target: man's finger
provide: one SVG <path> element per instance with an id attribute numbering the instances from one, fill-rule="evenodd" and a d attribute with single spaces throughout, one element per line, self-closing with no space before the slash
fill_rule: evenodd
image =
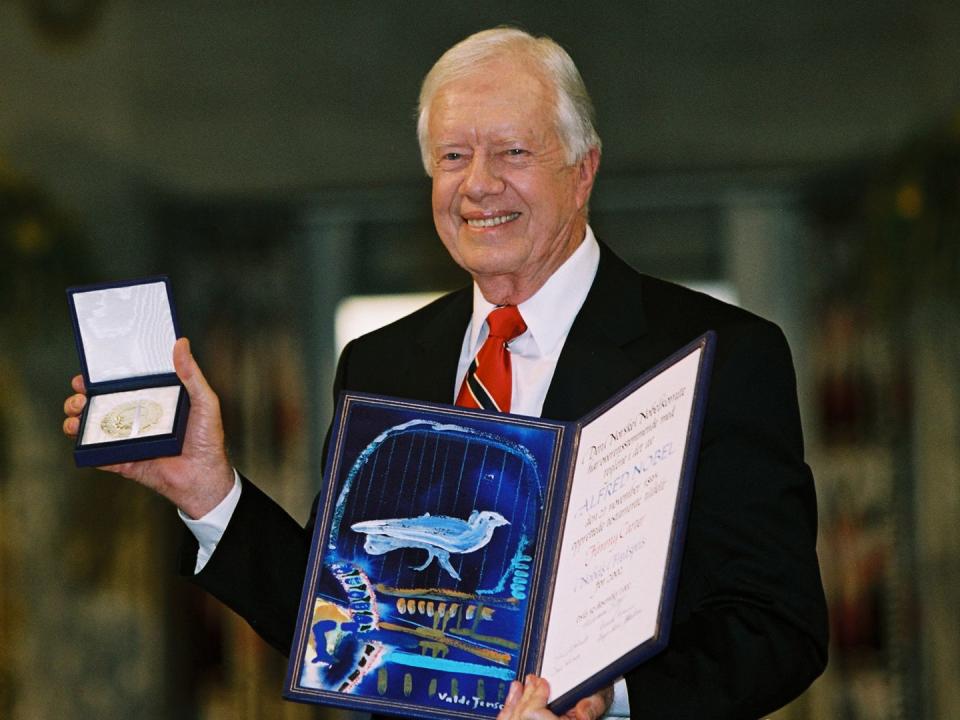
<path id="1" fill-rule="evenodd" d="M 69 416 L 75 416 L 80 414 L 85 406 L 87 399 L 85 395 L 78 393 L 67 398 L 63 407 L 65 414 Z"/>
<path id="2" fill-rule="evenodd" d="M 518 702 L 523 690 L 523 685 L 518 681 L 512 681 L 510 687 L 508 694 L 505 701 L 505 707 L 510 706 Z"/>
<path id="3" fill-rule="evenodd" d="M 70 437 L 75 437 L 79 430 L 79 419 L 75 417 L 68 417 L 63 422 L 63 432 Z"/>
<path id="4" fill-rule="evenodd" d="M 517 681 L 512 681 L 507 695 L 504 702 L 504 706 L 498 714 L 497 720 L 508 720 L 513 717 L 522 691 L 522 684 Z"/>
<path id="5" fill-rule="evenodd" d="M 189 390 L 191 381 L 193 381 L 198 370 L 197 364 L 192 355 L 189 339 L 185 337 L 181 337 L 176 340 L 173 349 L 173 359 L 175 371 L 180 379 Z"/>
<path id="6" fill-rule="evenodd" d="M 85 393 L 86 391 L 83 376 L 78 374 L 74 376 L 71 380 L 71 386 L 74 391 L 78 393 Z"/>
<path id="7" fill-rule="evenodd" d="M 607 688 L 598 693 L 582 699 L 571 709 L 565 717 L 575 720 L 597 720 L 605 714 L 612 701 L 612 689 Z"/>
<path id="8" fill-rule="evenodd" d="M 549 695 L 550 691 L 548 682 L 544 679 L 534 675 L 526 675 L 524 686 L 524 691 L 520 702 L 521 714 L 522 717 L 537 715 L 541 715 L 551 717 L 556 717 L 545 708 Z"/>
<path id="9" fill-rule="evenodd" d="M 173 355 L 174 366 L 178 376 L 186 389 L 193 405 L 205 404 L 213 393 L 191 352 L 188 338 L 182 337 L 177 340 L 174 346 Z"/>

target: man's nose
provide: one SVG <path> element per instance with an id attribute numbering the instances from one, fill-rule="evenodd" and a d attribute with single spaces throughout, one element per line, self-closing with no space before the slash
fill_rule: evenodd
<path id="1" fill-rule="evenodd" d="M 480 153 L 476 153 L 471 160 L 460 188 L 461 194 L 475 200 L 485 196 L 502 192 L 504 188 L 504 184 L 493 162 L 487 157 Z"/>

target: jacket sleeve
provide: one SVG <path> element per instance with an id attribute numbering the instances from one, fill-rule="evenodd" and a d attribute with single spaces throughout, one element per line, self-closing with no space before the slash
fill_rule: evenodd
<path id="1" fill-rule="evenodd" d="M 200 573 L 194 574 L 197 549 L 196 538 L 185 528 L 180 555 L 180 573 L 211 594 L 244 618 L 263 639 L 286 656 L 290 651 L 309 554 L 316 507 L 316 498 L 306 527 L 302 527 L 281 507 L 247 478 L 241 477 L 243 486 L 239 502 L 216 549 Z M 334 383 L 334 399 L 344 382 L 346 362 L 350 349 L 349 344 L 341 356 Z M 325 458 L 329 431 L 324 447 Z"/>
<path id="2" fill-rule="evenodd" d="M 216 549 L 200 573 L 193 574 L 197 540 L 186 530 L 180 560 L 180 572 L 243 617 L 262 638 L 285 655 L 289 653 L 309 554 L 310 533 L 253 483 L 241 476 L 243 486 L 239 502 Z"/>

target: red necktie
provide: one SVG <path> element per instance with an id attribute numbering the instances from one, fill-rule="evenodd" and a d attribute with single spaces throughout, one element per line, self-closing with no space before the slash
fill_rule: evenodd
<path id="1" fill-rule="evenodd" d="M 526 331 L 526 326 L 516 306 L 508 305 L 495 308 L 487 317 L 489 334 L 470 366 L 465 377 L 456 402 L 459 406 L 509 412 L 512 392 L 511 360 L 507 345 L 510 341 Z"/>

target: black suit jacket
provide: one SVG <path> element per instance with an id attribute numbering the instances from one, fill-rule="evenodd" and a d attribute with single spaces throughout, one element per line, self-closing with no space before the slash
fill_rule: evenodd
<path id="1" fill-rule="evenodd" d="M 785 339 L 776 326 L 747 312 L 667 282 L 638 274 L 603 246 L 596 279 L 564 345 L 546 400 L 542 416 L 562 420 L 578 419 L 656 363 L 710 328 L 718 339 L 669 648 L 626 676 L 633 718 L 756 718 L 781 706 L 804 690 L 826 665 L 826 612 L 815 549 L 817 522 L 813 480 L 804 460 L 793 367 Z M 266 640 L 285 653 L 289 653 L 313 522 L 302 528 L 246 479 L 240 503 L 214 555 L 195 580 L 242 615 Z M 462 339 L 472 308 L 471 290 L 467 287 L 348 345 L 340 360 L 334 391 L 350 389 L 439 402 L 451 402 Z M 182 571 L 192 573 L 196 543 L 188 538 Z"/>

